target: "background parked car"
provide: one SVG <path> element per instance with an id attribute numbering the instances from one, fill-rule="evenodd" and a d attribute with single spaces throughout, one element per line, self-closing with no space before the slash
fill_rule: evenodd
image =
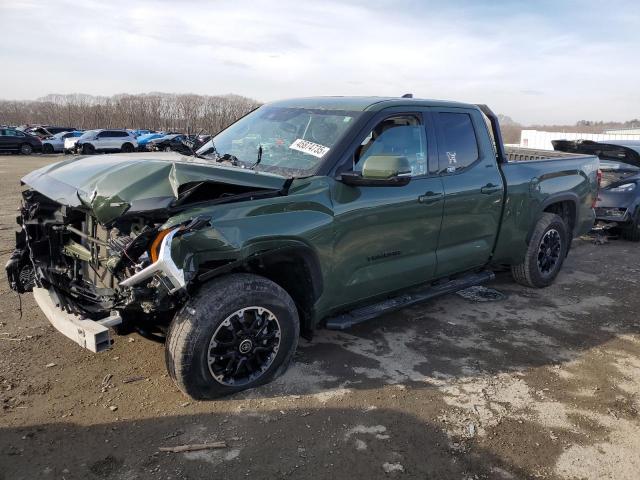
<path id="1" fill-rule="evenodd" d="M 148 150 L 163 151 L 172 151 L 174 146 L 181 144 L 182 139 L 185 138 L 185 134 L 168 134 L 158 138 L 154 139 L 148 142 L 147 145 Z"/>
<path id="2" fill-rule="evenodd" d="M 137 136 L 138 145 L 138 149 L 142 151 L 146 150 L 148 145 L 150 141 L 161 138 L 171 133 L 168 132 L 156 132 L 154 133 L 144 134 L 138 137 Z"/>
<path id="3" fill-rule="evenodd" d="M 32 135 L 40 137 L 42 139 L 49 138 L 58 133 L 70 131 L 75 131 L 78 129 L 74 127 L 65 127 L 45 125 L 40 125 L 38 126 L 30 126 L 24 129 L 24 132 Z"/>
<path id="4" fill-rule="evenodd" d="M 144 129 L 127 129 L 128 132 L 132 134 L 135 138 L 137 138 L 143 135 L 151 134 L 152 133 L 156 133 L 152 130 Z"/>
<path id="5" fill-rule="evenodd" d="M 85 154 L 92 154 L 99 151 L 122 152 L 132 152 L 137 148 L 138 144 L 136 140 L 132 134 L 126 130 L 118 129 L 111 129 L 105 130 L 101 129 L 86 132 L 78 139 L 73 149 L 77 152 Z"/>
<path id="6" fill-rule="evenodd" d="M 565 140 L 552 141 L 555 150 L 573 153 L 584 153 L 597 155 L 600 159 L 600 169 L 602 176 L 602 181 L 595 207 L 596 220 L 614 227 L 618 227 L 623 238 L 636 242 L 640 242 L 640 140 L 608 140 L 602 143 L 588 140 L 569 141 Z"/>
<path id="7" fill-rule="evenodd" d="M 0 131 L 0 151 L 9 152 L 18 152 L 27 155 L 29 155 L 34 152 L 42 151 L 42 141 L 37 137 L 13 128 L 2 128 Z"/>
<path id="8" fill-rule="evenodd" d="M 194 135 L 172 134 L 150 141 L 148 144 L 149 150 L 170 151 L 174 151 L 185 155 L 189 155 L 191 154 L 211 138 L 209 135 Z"/>
<path id="9" fill-rule="evenodd" d="M 66 131 L 57 133 L 51 137 L 42 141 L 42 145 L 43 153 L 56 153 L 63 152 L 64 150 L 65 139 L 70 138 L 78 138 L 85 132 L 79 131 Z"/>

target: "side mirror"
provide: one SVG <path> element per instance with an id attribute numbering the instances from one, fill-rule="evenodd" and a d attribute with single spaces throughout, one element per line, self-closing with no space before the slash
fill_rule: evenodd
<path id="1" fill-rule="evenodd" d="M 371 186 L 403 186 L 409 183 L 411 178 L 411 166 L 407 158 L 403 156 L 385 155 L 372 155 L 365 160 L 362 168 L 362 172 L 346 172 L 341 175 L 341 181 L 346 184 L 350 185 Z"/>

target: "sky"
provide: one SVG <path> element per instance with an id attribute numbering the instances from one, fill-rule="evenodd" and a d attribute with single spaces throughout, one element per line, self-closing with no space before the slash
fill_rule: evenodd
<path id="1" fill-rule="evenodd" d="M 521 123 L 574 123 L 581 119 L 622 121 L 640 117 L 640 1 L 611 0 L 557 1 L 474 0 L 426 1 L 240 0 L 140 0 L 0 0 L 0 99 L 33 99 L 51 93 L 86 93 L 96 95 L 155 92 L 244 95 L 264 102 L 290 97 L 324 95 L 364 95 L 397 96 L 411 92 L 416 97 L 483 103 Z"/>

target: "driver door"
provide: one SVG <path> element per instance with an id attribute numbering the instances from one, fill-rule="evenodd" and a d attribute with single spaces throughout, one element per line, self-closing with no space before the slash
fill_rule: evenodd
<path id="1" fill-rule="evenodd" d="M 355 171 L 361 170 L 366 159 L 373 155 L 391 155 L 406 156 L 412 166 L 411 181 L 403 186 L 354 186 L 336 182 L 333 194 L 336 231 L 334 247 L 334 278 L 342 279 L 334 287 L 334 296 L 343 305 L 394 292 L 433 279 L 437 268 L 436 251 L 443 211 L 443 189 L 441 179 L 429 172 L 429 162 L 437 162 L 435 136 L 427 129 L 421 112 L 380 115 L 371 123 L 370 128 L 357 144 L 350 155 Z"/>

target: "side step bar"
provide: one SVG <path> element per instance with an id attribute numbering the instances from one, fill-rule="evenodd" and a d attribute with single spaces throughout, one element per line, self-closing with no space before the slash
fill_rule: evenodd
<path id="1" fill-rule="evenodd" d="M 427 301 L 434 298 L 451 293 L 492 280 L 495 276 L 493 272 L 487 271 L 470 274 L 441 284 L 433 285 L 423 288 L 418 288 L 388 299 L 369 305 L 357 308 L 353 310 L 331 317 L 326 320 L 326 328 L 333 330 L 345 330 L 355 325 L 377 317 L 383 314 Z"/>

